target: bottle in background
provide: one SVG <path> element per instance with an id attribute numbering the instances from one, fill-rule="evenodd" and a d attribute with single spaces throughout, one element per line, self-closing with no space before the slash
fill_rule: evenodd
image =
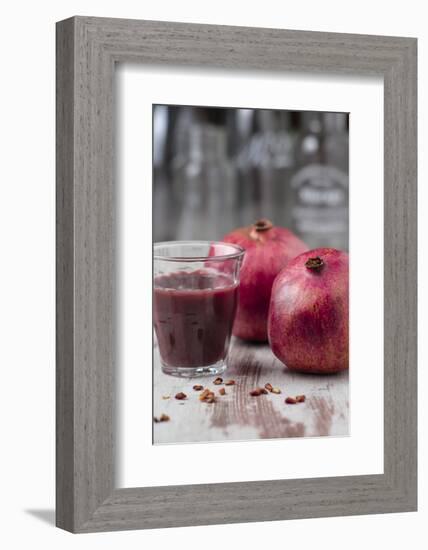
<path id="1" fill-rule="evenodd" d="M 236 182 L 236 192 L 235 227 L 248 225 L 262 217 L 258 203 L 260 194 L 257 184 L 255 169 L 251 157 L 251 145 L 253 137 L 255 120 L 255 113 L 254 109 L 230 109 L 228 112 L 227 123 L 228 145 L 228 151 L 234 167 Z"/>
<path id="2" fill-rule="evenodd" d="M 153 170 L 152 174 L 153 182 L 152 188 L 153 198 L 153 210 L 152 215 L 157 219 L 168 219 L 170 215 L 170 203 L 168 195 L 170 190 L 166 159 L 167 149 L 167 138 L 170 121 L 168 107 L 163 105 L 155 105 L 153 108 Z M 164 241 L 170 239 L 170 229 L 168 224 L 155 223 L 153 226 L 153 238 L 154 242 Z"/>
<path id="3" fill-rule="evenodd" d="M 291 113 L 287 111 L 269 110 L 261 109 L 259 110 L 248 110 L 248 116 L 251 120 L 252 135 L 248 137 L 237 158 L 240 195 L 242 202 L 241 210 L 242 214 L 242 225 L 252 224 L 256 219 L 263 218 L 271 219 L 276 225 L 290 226 L 291 218 L 290 181 L 295 165 L 295 141 L 296 133 L 293 131 Z"/>
<path id="4" fill-rule="evenodd" d="M 273 220 L 276 225 L 290 227 L 291 221 L 291 208 L 292 204 L 290 182 L 295 169 L 295 157 L 296 133 L 293 129 L 291 112 L 280 110 L 257 110 L 258 126 L 259 130 L 255 137 L 254 144 L 254 157 L 256 161 L 258 183 L 265 197 L 266 215 L 269 219 Z"/>
<path id="5" fill-rule="evenodd" d="M 292 229 L 312 248 L 327 246 L 348 251 L 348 202 L 349 198 L 348 181 L 348 115 L 344 113 L 332 113 L 302 112 L 302 129 L 297 150 L 298 169 L 291 180 L 293 198 L 292 215 Z"/>
<path id="6" fill-rule="evenodd" d="M 175 239 L 182 240 L 214 240 L 218 239 L 235 227 L 234 211 L 235 201 L 235 181 L 233 167 L 227 156 L 226 143 L 226 134 L 224 126 L 205 122 L 190 125 L 188 134 L 186 154 L 182 158 L 180 165 L 176 167 L 174 175 L 174 187 L 181 197 L 182 206 Z"/>

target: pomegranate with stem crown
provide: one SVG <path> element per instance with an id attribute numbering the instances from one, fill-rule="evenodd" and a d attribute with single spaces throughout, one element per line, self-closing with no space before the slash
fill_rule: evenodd
<path id="1" fill-rule="evenodd" d="M 224 237 L 223 241 L 240 245 L 246 251 L 241 268 L 238 307 L 233 328 L 233 334 L 245 340 L 267 342 L 267 322 L 272 285 L 276 276 L 289 261 L 309 248 L 300 239 L 287 229 L 274 226 L 270 220 L 261 219 L 252 225 L 236 229 Z"/>
<path id="2" fill-rule="evenodd" d="M 291 370 L 307 373 L 335 373 L 347 369 L 349 360 L 349 279 L 348 254 L 332 248 L 319 248 L 301 254 L 289 263 L 278 275 L 273 286 L 270 305 L 268 325 L 269 342 L 274 354 Z"/>

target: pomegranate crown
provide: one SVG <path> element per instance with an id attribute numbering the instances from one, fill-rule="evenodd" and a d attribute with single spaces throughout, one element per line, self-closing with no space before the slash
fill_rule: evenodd
<path id="1" fill-rule="evenodd" d="M 270 220 L 262 218 L 262 219 L 257 220 L 253 225 L 253 227 L 256 231 L 260 232 L 261 231 L 265 231 L 272 228 L 273 224 Z"/>
<path id="2" fill-rule="evenodd" d="M 309 270 L 317 272 L 323 267 L 324 263 L 322 259 L 318 256 L 316 257 L 312 257 L 307 260 L 305 264 L 305 265 Z"/>
<path id="3" fill-rule="evenodd" d="M 273 225 L 273 224 L 270 220 L 262 218 L 258 220 L 251 226 L 250 237 L 255 240 L 259 240 L 259 234 L 265 231 L 272 229 Z"/>

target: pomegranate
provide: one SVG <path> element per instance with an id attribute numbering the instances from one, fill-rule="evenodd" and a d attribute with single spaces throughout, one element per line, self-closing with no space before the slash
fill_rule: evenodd
<path id="1" fill-rule="evenodd" d="M 236 229 L 224 237 L 223 241 L 240 245 L 246 251 L 241 268 L 238 307 L 233 328 L 233 334 L 245 340 L 260 341 L 267 341 L 267 322 L 272 285 L 276 276 L 289 261 L 308 248 L 303 242 L 287 229 L 275 226 L 268 220 L 262 219 L 250 226 Z"/>
<path id="2" fill-rule="evenodd" d="M 289 263 L 280 273 L 275 280 L 272 291 L 269 313 L 268 328 L 269 343 L 275 356 L 279 359 L 291 370 L 308 373 L 335 373 L 348 368 L 349 284 L 348 254 L 332 248 L 319 248 L 301 254 Z"/>

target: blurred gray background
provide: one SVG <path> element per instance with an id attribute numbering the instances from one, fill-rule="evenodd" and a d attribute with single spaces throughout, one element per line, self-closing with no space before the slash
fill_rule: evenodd
<path id="1" fill-rule="evenodd" d="M 153 111 L 153 237 L 155 242 L 170 240 L 216 240 L 234 228 L 251 224 L 260 218 L 269 218 L 274 224 L 290 228 L 312 248 L 326 245 L 348 251 L 348 114 L 320 112 L 154 105 Z"/>

